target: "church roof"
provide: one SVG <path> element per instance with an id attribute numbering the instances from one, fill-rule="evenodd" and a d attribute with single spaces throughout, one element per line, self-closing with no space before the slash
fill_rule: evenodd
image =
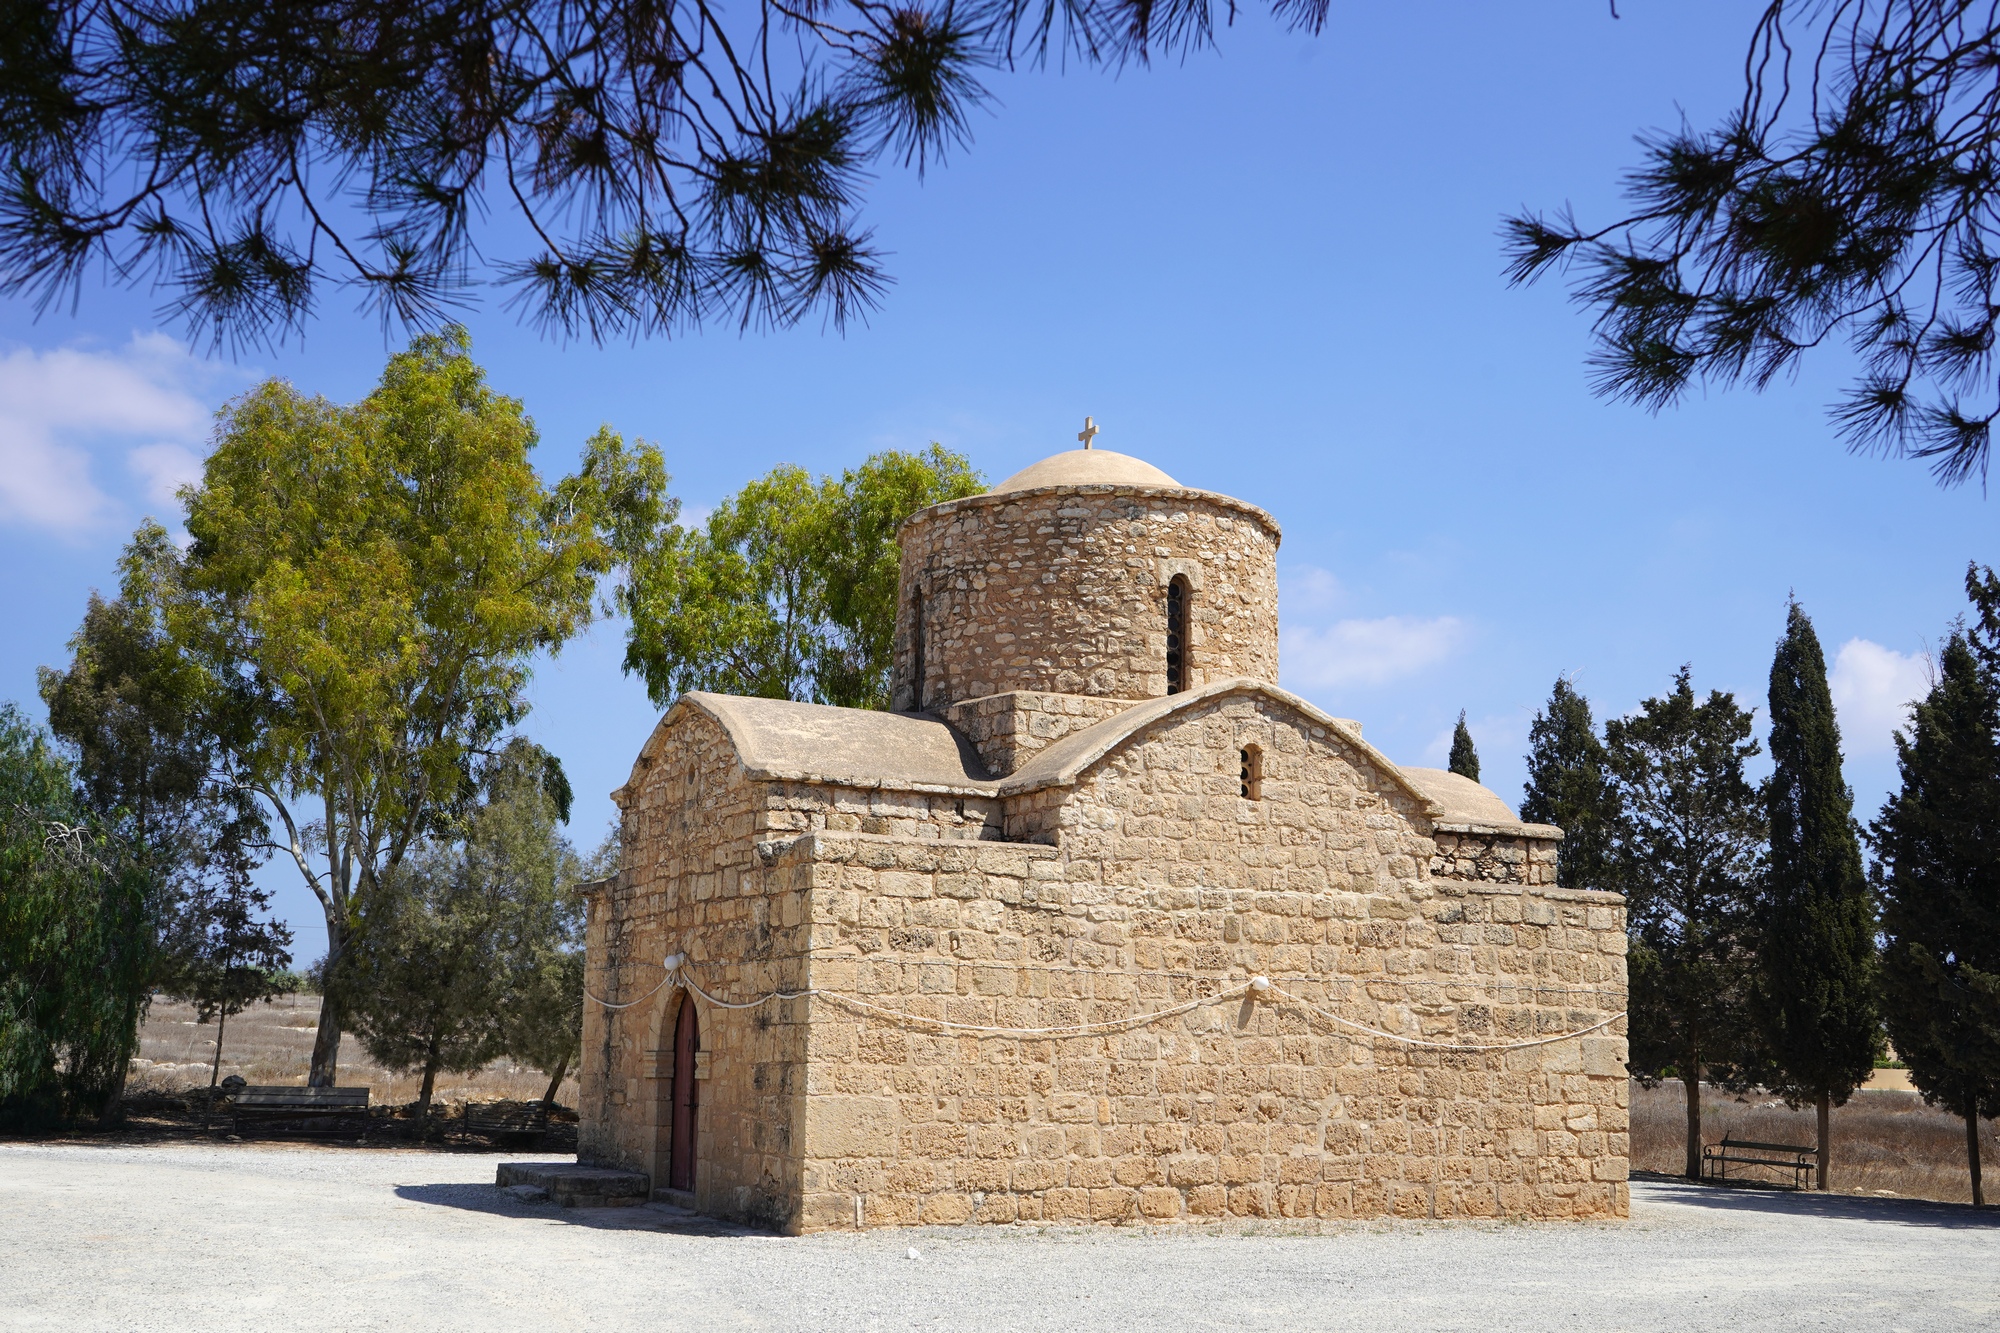
<path id="1" fill-rule="evenodd" d="M 1494 792 L 1473 780 L 1448 770 L 1403 765 L 1400 772 L 1414 785 L 1424 792 L 1437 808 L 1434 818 L 1441 824 L 1512 830 L 1524 828 L 1540 830 L 1543 837 L 1554 833 L 1550 826 L 1524 825 L 1511 807 Z"/>
<path id="2" fill-rule="evenodd" d="M 1111 718 L 1055 741 L 1005 779 L 989 778 L 975 749 L 962 735 L 936 715 L 888 712 L 694 691 L 681 696 L 668 716 L 687 706 L 705 712 L 724 728 L 746 773 L 757 779 L 819 783 L 857 788 L 953 795 L 1013 796 L 1045 788 L 1071 786 L 1133 736 L 1151 724 L 1226 694 L 1258 694 L 1293 710 L 1362 753 L 1376 769 L 1423 805 L 1438 825 L 1559 838 L 1553 827 L 1523 824 L 1499 796 L 1475 782 L 1444 770 L 1398 766 L 1368 744 L 1353 723 L 1332 717 L 1301 698 L 1267 682 L 1238 677 L 1136 704 Z M 665 718 L 641 756 L 641 766 L 668 729 Z"/>
<path id="3" fill-rule="evenodd" d="M 1102 449 L 1075 449 L 1051 455 L 1012 475 L 992 488 L 987 495 L 1061 486 L 1115 486 L 1184 489 L 1179 482 L 1156 467 L 1136 457 Z"/>
<path id="4" fill-rule="evenodd" d="M 1191 690 L 1143 701 L 1098 724 L 1063 737 L 1037 753 L 999 787 L 1004 795 L 1050 786 L 1070 786 L 1127 739 L 1152 723 L 1227 694 L 1254 694 L 1264 696 L 1299 713 L 1316 725 L 1324 728 L 1359 751 L 1421 804 L 1431 805 L 1430 795 L 1405 778 L 1401 769 L 1364 740 L 1354 723 L 1334 718 L 1303 699 L 1265 681 L 1245 677 L 1216 681 Z"/>
<path id="5" fill-rule="evenodd" d="M 694 706 L 713 716 L 729 734 L 743 767 L 754 777 L 909 791 L 940 790 L 959 793 L 989 793 L 997 785 L 988 777 L 975 749 L 937 716 L 851 708 L 696 691 L 683 695 L 677 706 Z"/>

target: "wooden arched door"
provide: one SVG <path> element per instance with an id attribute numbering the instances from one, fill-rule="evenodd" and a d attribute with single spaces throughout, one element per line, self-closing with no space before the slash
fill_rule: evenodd
<path id="1" fill-rule="evenodd" d="M 696 1009 L 691 994 L 683 997 L 675 1027 L 670 1155 L 668 1177 L 669 1188 L 684 1191 L 694 1190 L 697 1105 L 696 1054 L 700 1048 Z"/>

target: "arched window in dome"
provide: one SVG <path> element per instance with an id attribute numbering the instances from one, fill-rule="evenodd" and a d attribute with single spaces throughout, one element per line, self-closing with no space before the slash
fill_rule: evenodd
<path id="1" fill-rule="evenodd" d="M 1190 688 L 1191 682 L 1190 670 L 1189 629 L 1192 591 L 1185 575 L 1176 575 L 1167 587 L 1166 675 L 1168 695 L 1182 692 Z"/>
<path id="2" fill-rule="evenodd" d="M 925 630 L 923 597 L 920 590 L 913 590 L 911 600 L 910 630 L 911 654 L 911 690 L 908 711 L 922 712 L 925 688 Z"/>

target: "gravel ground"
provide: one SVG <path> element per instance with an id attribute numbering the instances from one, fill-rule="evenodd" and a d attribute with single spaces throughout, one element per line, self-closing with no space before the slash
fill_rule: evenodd
<path id="1" fill-rule="evenodd" d="M 1955 1205 L 1701 1189 L 1665 1182 L 1636 1182 L 1629 1224 L 1367 1224 L 1315 1236 L 1248 1231 L 951 1228 L 778 1238 L 700 1221 L 666 1209 L 574 1210 L 517 1202 L 491 1185 L 498 1156 L 275 1146 L 0 1145 L 0 1323 L 11 1329 L 204 1331 L 260 1316 L 316 1328 L 461 1330 L 680 1329 L 832 1330 L 1423 1329 L 1963 1329 L 2000 1327 L 2000 1218 Z"/>

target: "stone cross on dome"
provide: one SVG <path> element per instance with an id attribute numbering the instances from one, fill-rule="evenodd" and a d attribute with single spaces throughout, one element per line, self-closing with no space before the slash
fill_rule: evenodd
<path id="1" fill-rule="evenodd" d="M 1101 432 L 1094 424 L 1094 418 L 1087 416 L 1084 430 L 1080 432 L 1076 438 L 1081 441 L 1085 449 L 1091 449 L 1093 437 Z"/>

